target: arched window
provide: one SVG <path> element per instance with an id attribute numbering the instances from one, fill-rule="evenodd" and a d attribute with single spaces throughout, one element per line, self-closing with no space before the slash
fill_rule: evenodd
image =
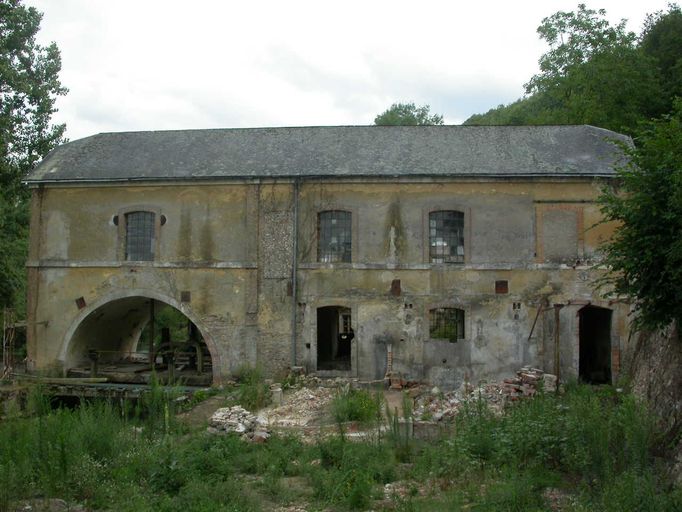
<path id="1" fill-rule="evenodd" d="M 464 310 L 456 308 L 437 308 L 429 310 L 429 337 L 433 339 L 440 339 L 447 340 L 451 342 L 456 342 L 461 339 L 465 339 L 465 314 Z"/>
<path id="2" fill-rule="evenodd" d="M 134 211 L 125 214 L 125 259 L 128 261 L 153 261 L 155 250 L 155 213 L 147 211 Z"/>
<path id="3" fill-rule="evenodd" d="M 352 248 L 352 216 L 351 212 L 336 210 L 319 212 L 318 217 L 318 261 L 327 263 L 340 262 L 351 262 Z"/>
<path id="4" fill-rule="evenodd" d="M 431 263 L 463 263 L 465 254 L 464 241 L 464 213 L 459 211 L 449 210 L 433 211 L 429 215 L 429 259 Z"/>

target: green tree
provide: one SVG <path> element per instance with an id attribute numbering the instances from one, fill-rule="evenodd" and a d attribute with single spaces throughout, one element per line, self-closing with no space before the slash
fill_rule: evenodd
<path id="1" fill-rule="evenodd" d="M 393 103 L 390 108 L 377 116 L 374 121 L 375 125 L 386 126 L 406 126 L 429 125 L 443 125 L 443 115 L 430 114 L 430 106 L 426 105 L 418 107 L 412 102 L 410 103 Z"/>
<path id="2" fill-rule="evenodd" d="M 634 33 L 625 30 L 625 20 L 612 27 L 605 17 L 605 10 L 593 11 L 581 4 L 576 12 L 559 12 L 543 20 L 538 30 L 540 37 L 547 42 L 549 49 L 539 60 L 540 70 L 526 85 L 526 97 L 506 106 L 500 106 L 485 114 L 472 116 L 464 124 L 590 124 L 634 135 L 640 121 L 661 115 L 669 110 L 671 102 L 667 101 L 661 85 L 661 75 L 654 52 L 647 52 L 638 45 L 638 39 Z M 661 20 L 652 18 L 652 27 Z"/>
<path id="3" fill-rule="evenodd" d="M 549 46 L 549 51 L 542 55 L 539 61 L 540 73 L 532 77 L 525 87 L 527 93 L 541 92 L 560 85 L 567 75 L 574 69 L 588 62 L 596 55 L 618 47 L 634 47 L 636 35 L 625 30 L 626 19 L 614 27 L 606 20 L 606 11 L 602 9 L 597 11 L 586 8 L 585 4 L 579 4 L 577 12 L 568 12 L 560 11 L 544 19 L 537 30 L 539 35 Z"/>
<path id="4" fill-rule="evenodd" d="M 682 319 L 682 100 L 678 99 L 671 114 L 651 123 L 636 140 L 636 146 L 624 148 L 631 161 L 618 170 L 619 186 L 617 190 L 606 188 L 600 199 L 605 221 L 616 221 L 620 226 L 610 241 L 604 244 L 605 263 L 611 270 L 602 281 L 602 285 L 612 286 L 615 294 L 634 298 L 638 315 L 636 320 L 639 326 L 654 329 Z"/>
<path id="5" fill-rule="evenodd" d="M 667 12 L 660 11 L 647 16 L 641 38 L 640 46 L 645 53 L 655 60 L 660 74 L 664 100 L 664 111 L 670 111 L 675 96 L 682 96 L 682 11 L 678 4 L 670 4 Z"/>
<path id="6" fill-rule="evenodd" d="M 55 103 L 56 97 L 66 93 L 57 76 L 61 68 L 60 54 L 55 43 L 45 47 L 36 43 L 35 37 L 39 29 L 42 16 L 35 8 L 22 6 L 19 0 L 0 0 L 0 306 L 14 306 L 21 310 L 25 278 L 24 265 L 26 257 L 28 230 L 28 193 L 21 180 L 37 161 L 56 145 L 63 141 L 64 125 L 51 125 L 51 116 L 56 111 Z"/>

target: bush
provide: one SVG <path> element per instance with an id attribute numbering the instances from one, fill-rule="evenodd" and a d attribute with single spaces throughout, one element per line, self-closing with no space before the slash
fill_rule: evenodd
<path id="1" fill-rule="evenodd" d="M 384 445 L 373 445 L 350 442 L 339 436 L 319 442 L 318 448 L 320 455 L 321 467 L 309 470 L 308 476 L 313 485 L 315 497 L 323 502 L 343 504 L 351 509 L 366 509 L 374 496 L 378 485 L 387 483 L 395 479 L 395 464 L 390 450 Z"/>
<path id="2" fill-rule="evenodd" d="M 270 401 L 271 396 L 269 386 L 264 382 L 263 371 L 259 368 L 254 368 L 246 366 L 242 366 L 237 372 L 235 376 L 239 386 L 237 396 L 238 404 L 251 411 L 254 411 L 266 406 Z"/>
<path id="3" fill-rule="evenodd" d="M 380 418 L 381 412 L 382 397 L 379 393 L 373 394 L 365 390 L 353 389 L 348 386 L 344 386 L 338 390 L 337 394 L 332 403 L 332 410 L 334 419 L 337 423 L 341 423 L 351 421 L 357 421 L 363 423 L 368 423 L 372 421 L 376 421 Z"/>

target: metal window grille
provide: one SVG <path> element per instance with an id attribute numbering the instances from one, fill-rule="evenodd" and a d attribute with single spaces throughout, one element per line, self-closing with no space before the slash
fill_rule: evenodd
<path id="1" fill-rule="evenodd" d="M 337 262 L 351 262 L 352 241 L 351 212 L 335 210 L 320 212 L 318 215 L 318 261 L 330 263 Z"/>
<path id="2" fill-rule="evenodd" d="M 437 339 L 445 339 L 451 342 L 456 342 L 460 339 L 464 339 L 465 335 L 464 322 L 465 314 L 464 310 L 453 308 L 437 308 L 430 310 L 430 327 L 429 332 L 430 338 Z"/>
<path id="3" fill-rule="evenodd" d="M 154 259 L 155 223 L 155 214 L 152 212 L 139 211 L 135 212 L 131 212 L 125 215 L 126 223 L 126 252 L 125 256 L 127 261 L 151 261 Z"/>
<path id="4" fill-rule="evenodd" d="M 464 263 L 464 212 L 445 210 L 447 211 L 437 211 L 429 213 L 429 229 L 430 263 Z"/>

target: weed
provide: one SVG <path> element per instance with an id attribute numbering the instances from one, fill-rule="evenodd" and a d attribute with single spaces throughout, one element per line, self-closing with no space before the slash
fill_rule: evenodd
<path id="1" fill-rule="evenodd" d="M 568 385 L 565 396 L 541 395 L 508 408 L 500 415 L 493 415 L 481 400 L 465 404 L 455 420 L 456 429 L 450 437 L 418 444 L 408 434 L 409 430 L 394 426 L 385 439 L 353 442 L 339 435 L 310 445 L 292 437 L 272 436 L 265 445 L 245 443 L 237 436 L 209 436 L 203 432 L 181 432 L 175 427 L 172 395 L 158 385 L 137 407 L 137 418 L 127 418 L 124 410 L 108 402 L 86 403 L 77 408 L 52 410 L 49 400 L 36 389 L 30 400 L 33 417 L 8 416 L 0 425 L 0 512 L 15 508 L 17 500 L 39 497 L 57 497 L 82 503 L 91 510 L 151 511 L 218 510 L 250 511 L 291 501 L 293 494 L 283 479 L 294 475 L 311 486 L 311 508 L 370 509 L 384 485 L 396 479 L 429 482 L 429 488 L 440 489 L 435 495 L 421 496 L 416 492 L 394 502 L 397 511 L 438 510 L 506 511 L 546 509 L 542 492 L 548 487 L 564 488 L 571 494 L 573 512 L 631 510 L 670 512 L 682 509 L 682 491 L 670 491 L 652 458 L 653 420 L 642 404 L 630 396 L 607 387 L 599 389 Z M 338 394 L 339 418 L 372 421 L 381 411 L 381 400 L 370 392 L 345 389 Z M 412 412 L 406 396 L 401 419 L 409 422 Z M 239 387 L 263 381 L 252 374 L 244 377 Z M 141 436 L 133 425 L 138 421 L 146 428 Z M 392 422 L 401 418 L 388 414 Z"/>
<path id="2" fill-rule="evenodd" d="M 267 405 L 270 400 L 270 390 L 264 379 L 262 370 L 258 367 L 254 368 L 247 366 L 243 366 L 238 369 L 235 376 L 239 386 L 237 397 L 239 404 L 250 411 L 255 411 Z"/>
<path id="3" fill-rule="evenodd" d="M 502 474 L 500 479 L 488 486 L 479 503 L 471 509 L 480 512 L 488 511 L 493 512 L 528 512 L 544 510 L 544 499 L 541 491 L 547 486 L 549 481 L 546 476 L 539 472 L 508 471 Z"/>
<path id="4" fill-rule="evenodd" d="M 402 398 L 402 418 L 398 418 L 398 413 L 396 409 L 392 414 L 387 404 L 386 412 L 389 428 L 389 432 L 388 437 L 391 443 L 397 459 L 401 462 L 409 462 L 412 456 L 413 448 L 412 435 L 413 437 L 413 424 L 412 401 L 407 393 L 403 391 Z"/>
<path id="5" fill-rule="evenodd" d="M 349 388 L 351 387 L 346 385 L 338 389 L 337 393 L 332 403 L 332 410 L 335 421 L 339 424 L 350 421 L 355 421 L 366 424 L 376 420 L 380 415 L 381 411 L 382 397 L 380 393 L 372 393 L 366 390 Z"/>

